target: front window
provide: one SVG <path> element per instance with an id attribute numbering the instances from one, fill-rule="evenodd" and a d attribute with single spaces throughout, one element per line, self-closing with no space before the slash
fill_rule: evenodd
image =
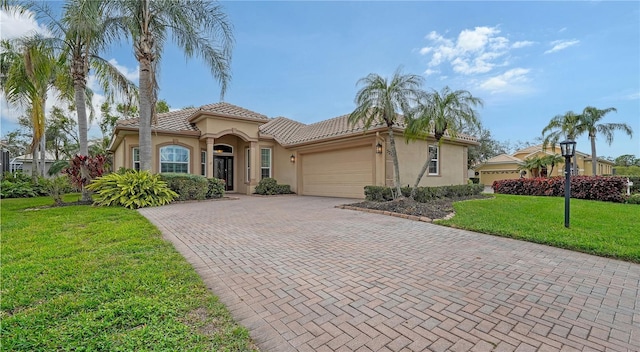
<path id="1" fill-rule="evenodd" d="M 272 176 L 271 166 L 272 162 L 271 153 L 271 149 L 267 148 L 262 148 L 261 151 L 261 179 L 273 177 Z"/>
<path id="2" fill-rule="evenodd" d="M 206 153 L 205 151 L 201 151 L 201 175 L 206 177 Z"/>
<path id="3" fill-rule="evenodd" d="M 133 148 L 132 151 L 132 168 L 137 171 L 141 170 L 140 169 L 140 153 L 139 148 Z"/>
<path id="4" fill-rule="evenodd" d="M 173 145 L 171 146 L 167 146 L 160 148 L 160 172 L 165 173 L 165 172 L 176 173 L 189 173 L 189 150 L 184 147 Z"/>
<path id="5" fill-rule="evenodd" d="M 429 175 L 438 175 L 439 173 L 439 147 L 434 145 L 430 145 L 428 148 L 429 154 L 431 158 L 429 165 L 429 170 L 428 168 Z"/>

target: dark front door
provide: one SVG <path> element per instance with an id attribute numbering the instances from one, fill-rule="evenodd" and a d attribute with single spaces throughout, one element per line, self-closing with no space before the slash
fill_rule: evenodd
<path id="1" fill-rule="evenodd" d="M 233 191 L 233 156 L 214 156 L 214 176 L 219 179 L 225 180 L 225 191 Z"/>

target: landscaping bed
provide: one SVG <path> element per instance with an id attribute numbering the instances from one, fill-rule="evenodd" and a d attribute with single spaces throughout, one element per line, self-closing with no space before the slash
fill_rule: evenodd
<path id="1" fill-rule="evenodd" d="M 417 202 L 407 198 L 383 202 L 365 201 L 346 205 L 351 207 L 377 210 L 420 217 L 425 217 L 431 219 L 441 219 L 454 212 L 453 203 L 465 200 L 490 198 L 491 196 L 479 194 L 471 196 L 435 199 L 424 203 Z"/>

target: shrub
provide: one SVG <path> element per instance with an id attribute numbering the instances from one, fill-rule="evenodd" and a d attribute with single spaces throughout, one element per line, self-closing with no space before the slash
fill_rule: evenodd
<path id="1" fill-rule="evenodd" d="M 473 184 L 479 184 L 479 182 L 480 178 L 478 177 L 474 177 L 470 178 L 470 179 Z"/>
<path id="2" fill-rule="evenodd" d="M 209 188 L 209 184 L 207 180 L 204 176 L 198 175 L 179 173 L 160 173 L 160 178 L 167 183 L 168 187 L 179 195 L 177 200 L 181 201 L 188 200 L 203 200 L 206 198 Z"/>
<path id="3" fill-rule="evenodd" d="M 32 177 L 26 174 L 19 172 L 13 174 L 9 172 L 5 172 L 2 176 L 2 181 L 0 184 L 0 198 L 19 198 L 36 197 L 46 195 L 47 191 L 45 185 L 45 178 L 38 177 L 34 183 Z"/>
<path id="4" fill-rule="evenodd" d="M 62 172 L 70 177 L 70 182 L 77 190 L 81 190 L 85 186 L 89 184 L 92 180 L 103 175 L 105 170 L 105 162 L 106 158 L 102 155 L 97 155 L 93 157 L 81 155 L 77 155 L 69 162 L 69 166 L 62 171 Z"/>
<path id="5" fill-rule="evenodd" d="M 623 194 L 626 190 L 626 178 L 618 177 L 586 176 L 571 176 L 571 197 L 580 199 L 616 202 L 624 202 Z M 550 178 L 526 178 L 494 181 L 493 188 L 496 193 L 520 195 L 549 196 L 564 196 L 564 177 L 554 177 Z"/>
<path id="6" fill-rule="evenodd" d="M 637 194 L 633 194 L 626 199 L 626 203 L 631 204 L 640 204 L 640 193 L 635 193 Z"/>
<path id="7" fill-rule="evenodd" d="M 56 205 L 60 205 L 63 204 L 62 197 L 65 193 L 68 193 L 72 191 L 72 187 L 67 176 L 64 175 L 53 178 L 44 180 L 44 185 L 47 191 L 48 195 L 52 197 Z"/>
<path id="8" fill-rule="evenodd" d="M 444 198 L 455 198 L 480 194 L 484 190 L 484 186 L 480 184 L 468 184 L 464 185 L 455 185 L 435 187 L 418 187 L 415 199 L 418 202 L 425 203 L 435 199 Z M 365 199 L 371 201 L 388 201 L 393 199 L 393 191 L 390 187 L 382 186 L 365 186 Z M 411 191 L 411 187 L 402 187 L 401 192 L 404 197 L 409 197 Z"/>
<path id="9" fill-rule="evenodd" d="M 164 181 L 161 180 L 159 175 L 153 175 L 147 171 L 135 171 L 131 170 L 122 174 L 118 173 L 114 173 L 98 178 L 90 183 L 87 188 L 97 193 L 95 202 L 97 205 L 108 206 L 114 205 L 132 209 L 152 206 L 157 206 L 167 204 L 179 196 L 178 194 L 171 190 Z"/>
<path id="10" fill-rule="evenodd" d="M 206 196 L 207 199 L 220 198 L 224 197 L 225 191 L 225 180 L 215 178 L 212 178 L 208 179 L 208 190 Z"/>
<path id="11" fill-rule="evenodd" d="M 276 180 L 273 178 L 263 178 L 258 184 L 255 189 L 255 194 L 266 195 L 289 194 L 293 193 L 289 185 L 278 185 Z"/>

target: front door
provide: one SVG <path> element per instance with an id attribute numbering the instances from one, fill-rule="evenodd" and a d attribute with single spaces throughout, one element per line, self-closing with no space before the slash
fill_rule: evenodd
<path id="1" fill-rule="evenodd" d="M 225 191 L 233 191 L 233 156 L 214 156 L 214 176 L 219 179 L 225 180 Z"/>

